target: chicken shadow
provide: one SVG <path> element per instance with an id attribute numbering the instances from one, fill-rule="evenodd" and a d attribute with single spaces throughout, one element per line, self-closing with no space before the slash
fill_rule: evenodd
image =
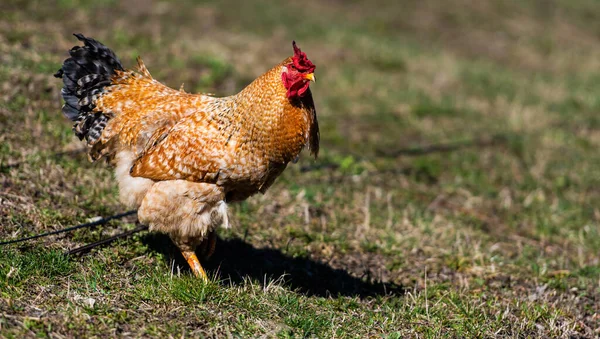
<path id="1" fill-rule="evenodd" d="M 278 279 L 283 279 L 284 286 L 308 296 L 330 297 L 345 296 L 365 298 L 371 296 L 405 294 L 405 289 L 398 284 L 369 281 L 352 276 L 346 270 L 333 268 L 327 264 L 304 257 L 291 257 L 276 249 L 268 248 L 257 248 L 238 238 L 226 239 L 217 238 L 217 243 L 215 252 L 209 260 L 202 260 L 204 266 L 211 277 L 214 273 L 222 284 L 231 284 L 236 285 L 244 283 L 244 280 L 249 278 L 264 285 Z M 141 239 L 151 250 L 163 253 L 168 261 L 174 260 L 176 265 L 184 269 L 187 273 L 191 274 L 187 263 L 167 235 L 159 234 L 147 234 Z"/>

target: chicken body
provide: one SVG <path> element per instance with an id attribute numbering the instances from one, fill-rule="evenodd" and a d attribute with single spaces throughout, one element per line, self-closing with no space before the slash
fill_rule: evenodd
<path id="1" fill-rule="evenodd" d="M 236 95 L 220 98 L 199 94 L 191 94 L 169 88 L 153 79 L 140 59 L 138 72 L 123 70 L 114 53 L 97 41 L 76 35 L 85 43 L 84 47 L 75 47 L 57 75 L 64 79 L 65 115 L 75 121 L 74 129 L 79 136 L 86 139 L 90 149 L 89 156 L 93 161 L 106 155 L 115 166 L 115 176 L 118 181 L 120 200 L 129 207 L 138 208 L 139 221 L 150 226 L 150 230 L 167 233 L 182 252 L 195 274 L 207 278 L 194 253 L 195 248 L 212 234 L 217 226 L 228 226 L 227 203 L 243 200 L 259 192 L 264 193 L 292 160 L 296 159 L 303 148 L 308 145 L 315 157 L 318 151 L 319 134 L 315 109 L 309 88 L 302 96 L 291 96 L 281 76 L 297 61 L 296 56 L 288 58 L 258 78 Z M 90 69 L 87 64 L 100 65 L 99 70 Z"/>

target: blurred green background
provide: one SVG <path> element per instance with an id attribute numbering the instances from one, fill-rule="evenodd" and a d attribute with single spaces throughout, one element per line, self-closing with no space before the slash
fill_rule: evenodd
<path id="1" fill-rule="evenodd" d="M 0 247 L 0 337 L 174 336 L 239 337 L 556 337 L 589 338 L 600 335 L 600 152 L 600 3 L 594 0 L 306 1 L 252 1 L 166 2 L 147 0 L 127 1 L 4 1 L 0 5 L 0 239 L 9 239 L 70 226 L 96 216 L 108 216 L 122 211 L 112 174 L 102 162 L 90 164 L 60 110 L 60 81 L 51 77 L 76 41 L 71 34 L 80 32 L 101 41 L 117 53 L 125 67 L 134 67 L 136 55 L 142 56 L 153 77 L 177 89 L 231 95 L 291 54 L 293 39 L 316 65 L 317 83 L 311 85 L 321 128 L 321 155 L 316 161 L 305 155 L 297 165 L 290 166 L 268 193 L 232 207 L 233 229 L 220 231 L 218 248 L 209 270 L 216 279 L 206 286 L 191 278 L 167 239 L 144 233 L 80 257 L 66 257 L 64 251 L 134 227 L 132 219 L 18 246 Z"/>

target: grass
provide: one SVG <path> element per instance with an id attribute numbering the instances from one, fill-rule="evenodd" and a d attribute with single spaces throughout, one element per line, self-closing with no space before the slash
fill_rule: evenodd
<path id="1" fill-rule="evenodd" d="M 55 2 L 9 0 L 0 4 L 0 239 L 11 239 L 58 229 L 122 212 L 112 174 L 102 162 L 90 164 L 60 111 L 60 83 L 51 76 L 76 41 L 70 34 L 77 31 L 97 38 L 115 50 L 127 67 L 141 54 L 154 77 L 175 88 L 229 95 L 290 54 L 293 38 L 317 65 L 317 83 L 312 86 L 321 125 L 322 151 L 318 161 L 303 156 L 298 164 L 289 167 L 268 193 L 231 207 L 232 230 L 220 230 L 216 253 L 206 265 L 212 281 L 205 285 L 191 277 L 185 263 L 166 236 L 142 233 L 79 256 L 66 256 L 65 251 L 134 228 L 135 218 L 113 221 L 106 225 L 0 248 L 0 337 L 261 337 L 295 338 L 364 337 L 553 337 L 592 338 L 600 335 L 600 152 L 599 87 L 598 6 L 594 1 L 434 1 L 326 2 L 281 3 L 268 0 L 250 3 L 237 0 L 181 3 L 142 1 L 122 6 L 115 2 L 59 1 Z"/>

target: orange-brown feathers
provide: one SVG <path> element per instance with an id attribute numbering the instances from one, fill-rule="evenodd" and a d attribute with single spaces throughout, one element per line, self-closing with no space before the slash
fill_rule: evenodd
<path id="1" fill-rule="evenodd" d="M 73 49 L 71 55 L 57 74 L 65 80 L 65 115 L 77 122 L 76 126 L 91 147 L 90 158 L 94 160 L 104 155 L 117 155 L 121 152 L 127 152 L 127 156 L 118 159 L 132 158 L 129 175 L 158 181 L 179 180 L 217 184 L 227 192 L 243 192 L 236 196 L 241 197 L 265 190 L 306 145 L 316 157 L 318 152 L 319 134 L 315 109 L 309 86 L 315 66 L 294 43 L 294 54 L 258 78 L 236 95 L 220 98 L 199 94 L 191 94 L 169 88 L 154 79 L 139 58 L 137 71 L 124 70 L 114 53 L 104 45 L 92 39 L 76 35 L 86 46 Z M 99 74 L 94 73 L 95 65 L 100 65 Z M 74 83 L 72 77 L 81 78 Z"/>
<path id="2" fill-rule="evenodd" d="M 100 139 L 100 143 L 109 145 L 113 144 L 133 149 L 136 155 L 141 156 L 160 136 L 186 116 L 196 113 L 201 106 L 209 97 L 191 94 L 170 88 L 153 79 L 141 60 L 139 59 L 139 73 L 134 71 L 116 72 L 112 84 L 104 95 L 96 101 L 96 111 L 109 112 L 112 117 L 108 122 Z"/>
<path id="3" fill-rule="evenodd" d="M 315 155 L 318 151 L 318 127 L 311 95 L 291 100 L 286 95 L 287 91 L 281 80 L 281 75 L 290 60 L 289 58 L 258 78 L 237 95 L 223 98 L 207 98 L 194 113 L 181 119 L 160 142 L 152 147 L 134 163 L 130 174 L 157 180 L 170 180 L 179 179 L 215 183 L 229 187 L 240 185 L 250 186 L 257 191 L 270 181 L 272 174 L 278 175 L 288 162 L 296 158 L 305 145 L 310 141 L 311 150 Z"/>

